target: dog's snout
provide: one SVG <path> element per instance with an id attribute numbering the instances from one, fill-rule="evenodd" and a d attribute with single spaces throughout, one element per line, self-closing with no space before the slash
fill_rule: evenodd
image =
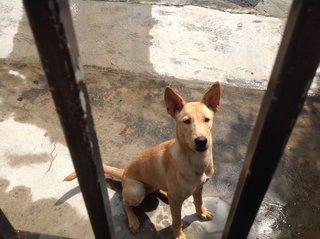
<path id="1" fill-rule="evenodd" d="M 196 147 L 201 149 L 206 147 L 207 143 L 207 138 L 203 136 L 198 136 L 200 137 L 195 138 L 194 142 L 196 146 Z"/>

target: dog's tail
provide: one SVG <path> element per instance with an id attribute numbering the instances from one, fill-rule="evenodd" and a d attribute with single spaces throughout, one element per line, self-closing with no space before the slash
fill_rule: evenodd
<path id="1" fill-rule="evenodd" d="M 103 170 L 106 175 L 106 178 L 121 182 L 121 180 L 123 176 L 125 169 L 119 168 L 114 167 L 103 164 Z"/>
<path id="2" fill-rule="evenodd" d="M 124 173 L 124 169 L 116 168 L 117 167 L 108 166 L 104 164 L 103 165 L 103 170 L 106 175 L 106 178 L 121 182 L 122 177 Z M 74 180 L 77 176 L 75 172 L 70 173 L 68 176 L 63 179 L 63 181 L 70 181 Z"/>

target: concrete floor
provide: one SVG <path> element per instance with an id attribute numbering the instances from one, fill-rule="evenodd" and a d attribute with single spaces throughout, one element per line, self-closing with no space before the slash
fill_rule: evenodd
<path id="1" fill-rule="evenodd" d="M 163 44 L 163 39 L 158 38 L 152 26 L 156 24 L 151 4 L 105 3 L 74 1 L 72 6 L 86 77 L 91 104 L 103 161 L 109 164 L 122 167 L 143 148 L 159 143 L 174 136 L 174 122 L 166 112 L 163 100 L 163 90 L 169 84 L 188 100 L 199 100 L 211 83 L 198 73 L 183 75 L 191 58 L 200 59 L 202 55 L 193 55 L 199 48 L 185 52 L 186 60 L 180 61 L 182 56 L 177 54 L 172 62 L 167 63 L 165 58 L 155 58 L 152 52 L 159 52 L 154 46 Z M 17 229 L 39 232 L 76 238 L 94 238 L 91 229 L 78 185 L 76 181 L 68 183 L 61 181 L 73 168 L 43 72 L 39 63 L 26 18 L 22 15 L 13 42 L 13 48 L 9 56 L 0 58 L 0 158 L 0 206 Z M 188 199 L 183 206 L 184 231 L 189 238 L 220 238 L 228 212 L 251 134 L 264 92 L 264 79 L 268 72 L 247 63 L 246 69 L 238 67 L 233 73 L 231 67 L 235 62 L 225 62 L 226 69 L 216 68 L 218 75 L 211 68 L 204 74 L 222 82 L 222 92 L 221 109 L 216 118 L 213 132 L 214 138 L 215 176 L 205 185 L 204 202 L 215 215 L 212 222 L 201 222 L 194 214 L 192 199 Z M 252 229 L 248 238 L 319 238 L 320 210 L 320 173 L 319 122 L 320 108 L 319 90 L 315 84 L 312 95 L 307 100 Z M 108 192 L 111 203 L 115 228 L 118 238 L 171 238 L 169 207 L 154 195 L 150 196 L 137 211 L 142 221 L 141 232 L 135 236 L 130 234 L 121 205 L 121 189 L 119 184 L 109 182 Z M 258 59 L 270 69 L 281 34 L 277 31 L 282 28 L 283 18 L 274 11 L 264 14 L 257 8 L 264 4 L 272 10 L 273 0 L 268 6 L 262 1 L 247 1 L 255 4 L 250 9 L 237 5 L 238 1 L 225 1 L 234 5 L 233 11 L 257 11 L 260 15 L 270 15 L 274 18 L 256 15 L 265 26 L 274 42 L 265 42 L 266 48 L 267 59 Z M 236 58 L 233 51 L 218 51 L 232 47 L 205 49 L 212 54 Z M 184 16 L 174 8 L 157 9 L 156 13 Z M 194 28 L 188 28 L 190 32 L 212 32 L 201 25 Z M 220 37 L 222 46 L 228 46 L 235 37 Z M 89 7 L 97 16 L 84 15 L 83 11 Z M 258 35 L 252 28 L 246 36 Z M 169 70 L 181 67 L 179 75 Z M 224 73 L 230 69 L 229 82 Z M 128 31 L 122 34 L 122 26 L 127 26 Z M 240 83 L 248 74 L 249 82 Z M 157 23 L 165 24 L 163 18 L 159 17 Z M 157 25 L 157 30 L 168 29 L 166 24 L 162 28 Z M 196 67 L 204 71 L 203 62 Z M 193 8 L 182 8 L 194 14 Z M 114 24 L 106 24 L 113 19 L 117 19 Z M 228 32 L 226 36 L 237 36 L 232 32 Z M 102 29 L 111 29 L 111 35 Z M 172 37 L 171 46 L 177 46 Z M 279 7 L 283 12 L 287 12 L 287 8 Z M 98 18 L 107 12 L 106 18 Z M 244 61 L 249 60 L 247 56 L 243 56 Z M 213 7 L 212 12 L 220 7 Z M 91 39 L 90 34 L 96 34 Z"/>
<path id="2" fill-rule="evenodd" d="M 170 85 L 176 89 L 189 100 L 197 100 L 209 85 L 207 83 L 178 81 L 172 78 L 137 74 L 130 72 L 94 67 L 85 67 L 89 93 L 103 160 L 109 164 L 123 167 L 140 150 L 174 136 L 174 124 L 164 108 L 162 91 L 165 86 Z M 320 196 L 318 191 L 320 166 L 319 157 L 319 120 L 318 122 L 320 103 L 318 98 L 309 98 L 289 143 L 251 233 L 251 238 L 284 238 L 295 236 L 302 238 L 315 238 L 319 233 L 319 204 Z M 205 203 L 216 215 L 212 222 L 200 223 L 194 214 L 191 199 L 184 204 L 184 220 L 187 226 L 185 231 L 189 238 L 205 238 L 209 235 L 220 236 L 236 184 L 263 92 L 258 90 L 250 90 L 224 86 L 222 93 L 221 110 L 216 118 L 214 129 L 214 150 L 216 173 L 211 181 L 205 185 Z M 90 226 L 87 219 L 75 210 L 70 199 L 81 193 L 76 185 L 59 181 L 55 182 L 54 188 L 60 188 L 61 196 L 57 198 L 45 198 L 33 200 L 34 185 L 30 188 L 23 186 L 9 187 L 10 181 L 1 176 L 0 192 L 1 206 L 16 228 L 80 238 L 91 238 Z M 2 98 L 0 127 L 9 122 L 10 116 L 14 116 L 14 121 L 18 124 L 31 124 L 41 128 L 52 144 L 65 144 L 43 74 L 39 66 L 22 62 L 1 61 L 1 83 L 0 90 Z M 43 180 L 45 184 L 51 185 L 50 176 L 44 176 L 43 172 L 50 175 L 50 170 L 61 171 L 52 173 L 61 175 L 60 180 L 71 170 L 71 166 L 62 169 L 54 157 L 47 153 L 38 154 L 34 156 L 20 154 L 20 149 L 16 149 L 17 155 L 6 155 L 6 162 L 1 164 L 2 176 L 8 173 L 16 174 L 20 177 L 32 177 Z M 170 233 L 170 219 L 168 206 L 152 197 L 142 209 L 142 232 L 133 238 L 149 238 L 151 233 L 161 238 L 167 238 Z M 126 225 L 126 220 L 121 208 L 119 185 L 111 183 L 110 199 L 114 215 L 114 222 L 119 238 L 130 238 Z M 28 77 L 22 85 L 20 78 L 8 74 L 9 69 L 19 72 Z M 32 166 L 42 164 L 47 171 L 39 170 L 36 174 L 28 175 L 28 166 L 32 172 Z M 19 134 L 19 128 L 6 132 L 2 129 L 2 138 L 11 137 L 5 134 Z"/>

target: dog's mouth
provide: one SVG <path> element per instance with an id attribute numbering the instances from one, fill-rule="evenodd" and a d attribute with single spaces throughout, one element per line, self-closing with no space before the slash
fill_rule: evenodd
<path id="1" fill-rule="evenodd" d="M 203 152 L 207 150 L 209 148 L 206 146 L 202 147 L 197 147 L 194 149 L 198 152 Z"/>

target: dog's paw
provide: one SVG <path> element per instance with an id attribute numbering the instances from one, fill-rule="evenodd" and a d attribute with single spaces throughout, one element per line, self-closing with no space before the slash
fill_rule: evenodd
<path id="1" fill-rule="evenodd" d="M 181 231 L 176 237 L 175 235 L 175 239 L 186 239 L 186 238 L 185 234 Z"/>
<path id="2" fill-rule="evenodd" d="M 139 232 L 140 224 L 139 220 L 137 219 L 139 218 L 134 217 L 130 219 L 128 225 L 129 223 L 129 228 L 132 233 L 135 234 Z"/>
<path id="3" fill-rule="evenodd" d="M 203 207 L 202 206 L 201 211 L 198 211 L 197 214 L 201 219 L 206 221 L 211 220 L 212 220 L 213 216 L 213 215 L 207 208 Z"/>

